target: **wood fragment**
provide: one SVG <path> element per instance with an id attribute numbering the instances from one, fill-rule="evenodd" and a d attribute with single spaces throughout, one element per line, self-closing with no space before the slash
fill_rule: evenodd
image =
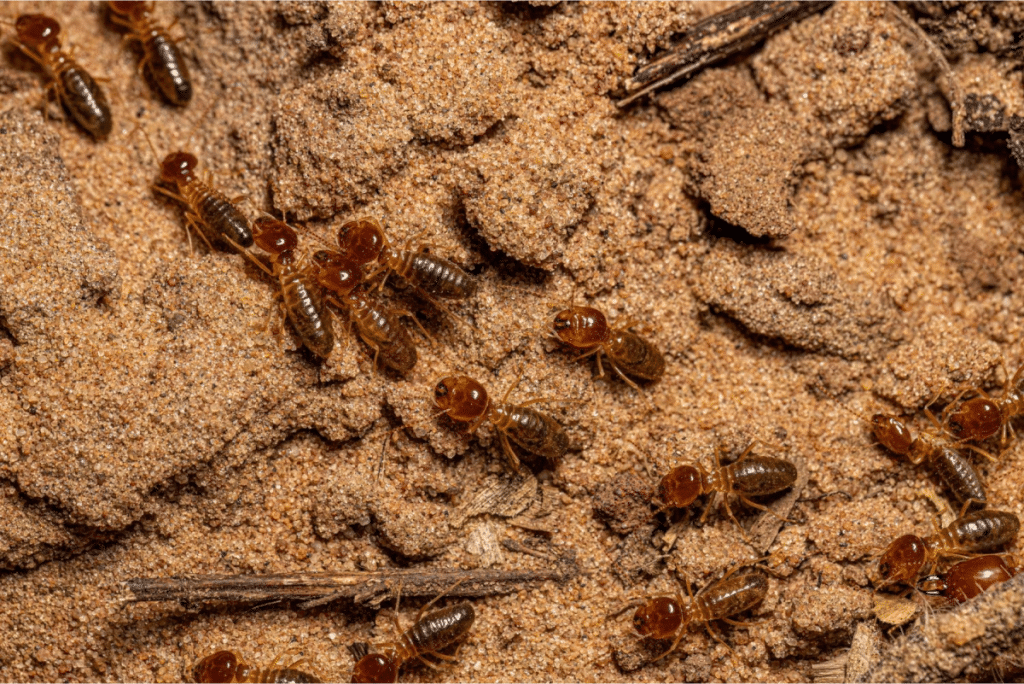
<path id="1" fill-rule="evenodd" d="M 299 609 L 308 609 L 342 598 L 351 598 L 356 604 L 377 607 L 386 601 L 394 599 L 399 587 L 403 596 L 433 597 L 449 589 L 448 595 L 459 597 L 477 597 L 512 593 L 525 585 L 548 581 L 565 582 L 576 576 L 579 571 L 574 556 L 557 557 L 549 568 L 538 570 L 507 570 L 485 569 L 441 571 L 435 570 L 388 570 L 372 572 L 294 573 L 260 575 L 216 575 L 161 578 L 136 578 L 126 581 L 125 588 L 131 593 L 126 602 L 159 601 L 181 601 L 189 603 L 215 600 L 245 602 L 300 600 Z"/>
<path id="2" fill-rule="evenodd" d="M 1008 127 L 1009 139 L 1008 146 L 1012 155 L 1019 167 L 1024 168 L 1024 117 L 1010 116 L 1008 119 Z"/>
<path id="3" fill-rule="evenodd" d="M 625 87 L 630 95 L 617 103 L 619 107 L 624 107 L 655 89 L 694 75 L 705 67 L 733 56 L 755 45 L 777 31 L 794 22 L 828 8 L 833 2 L 758 1 L 739 4 L 700 21 L 664 56 L 638 69 L 632 78 L 626 80 Z"/>

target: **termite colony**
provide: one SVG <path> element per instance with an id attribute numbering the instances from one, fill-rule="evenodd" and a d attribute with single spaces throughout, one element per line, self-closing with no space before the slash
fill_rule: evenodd
<path id="1" fill-rule="evenodd" d="M 1014 375 L 1003 397 L 992 398 L 977 387 L 963 391 L 936 417 L 927 407 L 923 410 L 932 426 L 915 434 L 903 418 L 879 412 L 869 418 L 859 417 L 868 425 L 880 445 L 897 455 L 904 456 L 914 465 L 928 463 L 956 501 L 960 513 L 953 521 L 928 535 L 906 534 L 894 539 L 881 554 L 878 563 L 878 589 L 903 585 L 918 589 L 921 594 L 940 598 L 938 605 L 948 606 L 966 602 L 993 584 L 1007 580 L 1019 571 L 1017 556 L 973 556 L 996 551 L 1015 542 L 1021 525 L 1017 513 L 988 509 L 989 499 L 981 478 L 965 452 L 975 452 L 995 461 L 994 455 L 976 444 L 1002 433 L 999 449 L 1005 448 L 1007 435 L 1013 431 L 1010 421 L 1024 408 L 1021 392 L 1022 366 Z M 933 574 L 941 567 L 963 558 L 970 559 L 955 564 L 939 575 Z M 965 399 L 963 395 L 973 391 L 977 396 Z"/>
<path id="2" fill-rule="evenodd" d="M 419 359 L 416 343 L 400 319 L 415 314 L 383 304 L 377 295 L 390 277 L 401 281 L 419 297 L 452 315 L 442 303 L 469 302 L 481 285 L 465 268 L 421 245 L 395 245 L 378 219 L 364 216 L 342 223 L 330 248 L 303 249 L 297 228 L 269 215 L 247 216 L 239 199 L 228 197 L 211 179 L 199 177 L 199 156 L 186 148 L 159 156 L 142 129 L 160 169 L 152 190 L 185 205 L 184 225 L 190 250 L 194 234 L 213 252 L 217 243 L 239 253 L 268 278 L 278 295 L 283 316 L 314 364 L 329 362 L 339 342 L 335 320 L 346 321 L 366 347 L 372 368 L 384 377 L 412 374 Z M 934 426 L 915 433 L 901 417 L 880 413 L 864 419 L 881 445 L 915 464 L 928 463 L 958 502 L 960 514 L 954 521 L 929 535 L 905 534 L 892 542 L 878 560 L 879 588 L 897 585 L 914 587 L 943 607 L 963 603 L 1024 570 L 1018 555 L 982 555 L 950 565 L 949 561 L 998 550 L 1016 540 L 1020 524 L 1015 513 L 991 510 L 983 482 L 964 451 L 993 457 L 978 444 L 999 435 L 1001 447 L 1013 433 L 1012 419 L 1024 412 L 1024 366 L 1020 367 L 1002 396 L 994 398 L 978 390 L 968 399 L 957 398 L 937 417 L 926 411 Z M 718 497 L 739 538 L 750 541 L 732 506 L 752 507 L 785 522 L 793 522 L 756 498 L 782 494 L 798 481 L 798 468 L 772 445 L 755 440 L 733 461 L 723 464 L 719 448 L 707 455 L 714 463 L 681 463 L 664 472 L 650 490 L 648 518 L 685 516 L 700 497 L 708 498 L 696 523 L 703 524 Z M 533 407 L 546 399 L 511 400 L 518 378 L 495 400 L 483 383 L 455 369 L 423 388 L 438 417 L 470 436 L 486 423 L 493 429 L 509 471 L 520 473 L 524 452 L 555 468 L 572 446 L 568 433 L 554 417 Z M 674 653 L 695 624 L 704 626 L 714 640 L 725 643 L 712 623 L 750 626 L 734 618 L 762 603 L 771 589 L 767 573 L 755 566 L 740 564 L 693 595 L 687 580 L 687 600 L 680 594 L 646 597 L 631 615 L 635 637 L 666 644 L 655 661 Z M 614 374 L 651 407 L 641 384 L 658 382 L 667 371 L 664 354 L 628 319 L 612 323 L 600 308 L 572 304 L 544 322 L 550 336 L 580 360 L 593 356 L 599 377 Z M 17 17 L 13 44 L 46 72 L 47 86 L 74 121 L 97 140 L 109 138 L 114 122 L 103 89 L 64 49 L 60 22 L 42 13 Z M 473 605 L 463 602 L 426 613 L 440 595 L 421 609 L 409 630 L 401 630 L 395 606 L 395 639 L 353 661 L 352 682 L 396 682 L 403 664 L 417 662 L 432 668 L 457 660 L 457 648 L 469 636 L 477 615 Z M 164 29 L 152 2 L 109 2 L 109 20 L 125 29 L 124 42 L 138 45 L 143 55 L 138 68 L 168 103 L 185 108 L 194 97 L 187 63 L 169 33 L 176 20 Z M 250 667 L 233 651 L 222 650 L 197 660 L 190 673 L 195 682 L 320 682 L 301 659 L 286 666 Z M 382 467 L 390 433 L 381 444 Z"/>

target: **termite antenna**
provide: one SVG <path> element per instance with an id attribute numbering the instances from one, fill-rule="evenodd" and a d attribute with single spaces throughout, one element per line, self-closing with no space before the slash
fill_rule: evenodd
<path id="1" fill-rule="evenodd" d="M 185 142 L 181 149 L 187 150 L 194 136 L 198 130 L 199 125 L 205 121 L 210 112 L 217 103 L 218 99 L 214 98 L 198 117 L 193 125 Z"/>
<path id="2" fill-rule="evenodd" d="M 153 155 L 155 164 L 159 165 L 161 158 L 152 142 L 152 141 L 142 121 L 140 120 L 135 123 L 135 125 L 129 133 L 125 137 L 126 142 L 130 141 L 131 139 L 137 131 L 141 131 Z"/>

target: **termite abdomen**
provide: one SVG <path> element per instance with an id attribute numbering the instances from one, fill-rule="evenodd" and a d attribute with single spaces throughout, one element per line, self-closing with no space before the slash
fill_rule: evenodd
<path id="1" fill-rule="evenodd" d="M 958 519 L 947 528 L 958 544 L 958 550 L 965 552 L 989 551 L 1013 541 L 1019 532 L 1020 522 L 1015 514 L 1003 511 L 985 510 L 968 514 Z"/>
<path id="2" fill-rule="evenodd" d="M 494 407 L 495 416 L 494 423 L 507 437 L 530 453 L 542 456 L 553 461 L 560 460 L 569 448 L 569 438 L 561 426 L 553 418 L 532 408 L 510 404 Z"/>
<path id="3" fill-rule="evenodd" d="M 182 195 L 188 199 L 198 215 L 208 227 L 241 247 L 248 248 L 254 243 L 249 221 L 241 211 L 225 196 L 217 190 L 197 181 L 193 181 L 182 189 Z"/>
<path id="4" fill-rule="evenodd" d="M 356 288 L 345 297 L 344 301 L 362 339 L 376 351 L 376 356 L 384 365 L 401 374 L 407 373 L 415 366 L 418 357 L 415 345 L 408 333 L 396 316 L 372 301 L 360 288 Z"/>
<path id="5" fill-rule="evenodd" d="M 635 334 L 625 330 L 620 330 L 613 333 L 608 344 L 608 355 L 621 370 L 630 375 L 649 381 L 654 381 L 659 379 L 664 375 L 665 363 L 664 357 L 654 345 Z"/>
<path id="6" fill-rule="evenodd" d="M 768 590 L 767 577 L 761 571 L 751 570 L 727 578 L 717 583 L 696 598 L 698 616 L 704 621 L 724 618 L 741 612 L 756 605 L 764 599 Z"/>
<path id="7" fill-rule="evenodd" d="M 444 298 L 462 299 L 471 297 L 477 291 L 477 283 L 475 279 L 454 263 L 447 259 L 422 251 L 410 254 L 402 270 L 397 272 L 412 285 L 431 295 Z"/>
<path id="8" fill-rule="evenodd" d="M 106 139 L 112 131 L 113 120 L 105 96 L 93 78 L 69 58 L 66 66 L 55 75 L 60 83 L 58 91 L 62 93 L 62 101 L 78 123 L 98 139 Z"/>
<path id="9" fill-rule="evenodd" d="M 141 43 L 145 57 L 141 66 L 148 68 L 161 93 L 173 104 L 183 107 L 190 102 L 193 93 L 189 71 L 174 41 L 151 15 L 152 3 L 146 2 L 114 1 L 110 3 L 115 22 L 128 27 L 130 31 L 128 37 Z"/>
<path id="10" fill-rule="evenodd" d="M 456 605 L 447 607 L 429 614 L 424 617 L 411 628 L 405 637 L 415 653 L 434 653 L 451 645 L 467 634 L 475 621 L 475 611 L 471 604 L 465 602 Z"/>
<path id="11" fill-rule="evenodd" d="M 732 470 L 733 492 L 748 496 L 757 496 L 773 494 L 793 486 L 797 478 L 797 470 L 794 464 L 786 460 L 763 456 L 755 456 L 746 458 L 728 466 Z"/>
<path id="12" fill-rule="evenodd" d="M 164 96 L 172 103 L 179 106 L 186 106 L 191 100 L 193 91 L 188 71 L 180 52 L 169 36 L 161 30 L 153 34 L 145 46 L 146 52 L 153 77 Z"/>
<path id="13" fill-rule="evenodd" d="M 331 314 L 322 301 L 319 287 L 314 284 L 308 274 L 294 260 L 288 252 L 280 256 L 275 265 L 288 318 L 306 347 L 320 358 L 325 359 L 329 357 L 334 347 L 334 340 Z"/>
<path id="14" fill-rule="evenodd" d="M 987 503 L 987 497 L 983 486 L 972 464 L 958 450 L 944 446 L 931 460 L 932 467 L 956 498 L 962 504 L 972 500 L 972 507 L 979 507 L 984 508 Z"/>

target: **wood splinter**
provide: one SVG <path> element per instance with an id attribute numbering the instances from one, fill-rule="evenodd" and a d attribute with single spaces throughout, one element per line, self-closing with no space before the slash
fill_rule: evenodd
<path id="1" fill-rule="evenodd" d="M 567 582 L 578 574 L 579 569 L 573 556 L 558 558 L 552 566 L 538 570 L 510 570 L 485 569 L 444 571 L 432 570 L 386 570 L 371 572 L 288 573 L 261 575 L 213 575 L 161 578 L 135 578 L 125 581 L 125 588 L 132 594 L 125 598 L 125 602 L 162 601 L 180 601 L 187 604 L 215 600 L 244 602 L 299 601 L 298 609 L 309 609 L 343 598 L 351 598 L 356 604 L 379 607 L 383 602 L 394 599 L 399 590 L 403 596 L 434 596 L 458 583 L 448 595 L 462 597 L 477 597 L 513 593 L 525 585 L 547 581 Z"/>
<path id="2" fill-rule="evenodd" d="M 706 67 L 747 50 L 785 26 L 828 8 L 833 2 L 756 1 L 738 4 L 698 22 L 685 35 L 668 53 L 656 60 L 637 69 L 632 78 L 626 81 L 625 87 L 629 95 L 617 103 L 618 108 L 624 107 L 655 89 L 694 75 Z"/>

